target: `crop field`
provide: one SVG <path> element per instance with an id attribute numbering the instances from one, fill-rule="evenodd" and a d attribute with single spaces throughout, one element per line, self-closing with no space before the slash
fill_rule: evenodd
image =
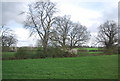
<path id="1" fill-rule="evenodd" d="M 39 59 L 35 59 L 17 60 L 3 60 L 3 79 L 117 79 L 118 77 L 118 55 L 105 55 L 101 56 L 91 56 L 81 57 L 57 58 Z"/>

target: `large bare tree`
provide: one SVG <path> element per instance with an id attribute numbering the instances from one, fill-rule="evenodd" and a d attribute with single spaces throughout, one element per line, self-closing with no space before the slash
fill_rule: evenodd
<path id="1" fill-rule="evenodd" d="M 72 47 L 77 46 L 79 46 L 87 42 L 90 36 L 90 33 L 88 32 L 86 27 L 81 25 L 78 23 L 74 23 L 70 20 L 70 16 L 66 16 L 66 15 L 62 17 L 57 17 L 55 22 L 54 25 L 53 34 L 51 35 L 52 37 L 51 36 L 52 41 L 55 41 L 64 48 L 66 48 L 68 46 Z"/>
<path id="2" fill-rule="evenodd" d="M 117 24 L 113 21 L 108 21 L 103 24 L 99 26 L 99 30 L 97 38 L 98 42 L 99 43 L 106 47 L 108 49 L 117 45 L 118 43 L 118 28 Z"/>
<path id="3" fill-rule="evenodd" d="M 83 44 L 87 43 L 87 42 L 90 38 L 90 33 L 88 32 L 86 27 L 81 25 L 80 23 L 73 23 L 73 25 L 69 34 L 70 46 L 70 47 L 81 46 Z"/>
<path id="4" fill-rule="evenodd" d="M 51 31 L 52 25 L 54 21 L 54 15 L 56 12 L 56 4 L 49 1 L 47 2 L 42 2 L 41 1 L 33 3 L 28 6 L 29 7 L 29 11 L 27 13 L 27 18 L 25 22 L 25 27 L 29 29 L 30 29 L 31 33 L 30 36 L 36 33 L 39 35 L 41 42 L 42 40 L 42 44 L 44 51 L 46 51 L 48 44 L 49 38 Z"/>
<path id="5" fill-rule="evenodd" d="M 54 24 L 54 27 L 53 32 L 51 36 L 51 40 L 54 41 L 55 41 L 61 46 L 64 48 L 65 48 L 67 44 L 68 36 L 70 29 L 72 26 L 72 20 L 71 22 L 70 17 L 65 15 L 66 16 L 60 17 L 61 16 L 56 17 Z"/>

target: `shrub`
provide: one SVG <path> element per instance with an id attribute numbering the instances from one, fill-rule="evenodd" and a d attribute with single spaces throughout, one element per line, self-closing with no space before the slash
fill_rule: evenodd
<path id="1" fill-rule="evenodd" d="M 47 48 L 47 51 L 45 53 L 43 49 L 39 48 L 38 49 L 35 56 L 33 57 L 36 58 L 41 58 L 54 57 L 52 58 L 57 57 L 62 57 L 63 55 L 62 56 L 63 52 L 63 51 L 58 48 L 51 47 Z"/>
<path id="2" fill-rule="evenodd" d="M 54 47 L 48 47 L 46 53 L 43 49 L 42 47 L 41 49 L 41 47 L 34 51 L 35 50 L 30 50 L 29 48 L 21 47 L 23 48 L 19 48 L 15 55 L 15 58 L 18 59 L 22 59 L 35 58 L 49 58 L 62 57 L 74 57 L 79 56 L 77 54 L 73 54 L 67 51 L 60 49 L 62 48 Z"/>
<path id="3" fill-rule="evenodd" d="M 2 52 L 9 52 L 11 50 L 10 47 L 6 46 L 3 46 L 2 48 Z"/>
<path id="4" fill-rule="evenodd" d="M 63 57 L 63 54 L 64 54 L 64 50 L 61 50 L 60 48 L 57 48 L 57 47 L 49 47 L 47 50 L 48 52 L 47 52 L 47 55 L 49 55 L 49 56 L 54 58 L 54 57 Z M 50 54 L 50 55 L 49 54 Z"/>
<path id="5" fill-rule="evenodd" d="M 28 48 L 24 47 L 20 47 L 22 48 L 19 48 L 15 55 L 16 58 L 19 59 L 23 59 L 32 58 L 33 56 L 33 51 Z"/>
<path id="6" fill-rule="evenodd" d="M 109 55 L 114 54 L 118 54 L 118 48 L 116 47 L 112 47 L 110 48 L 106 49 L 108 48 L 104 48 L 104 53 L 107 54 L 111 54 Z"/>
<path id="7" fill-rule="evenodd" d="M 51 57 L 49 58 L 53 57 L 51 58 L 60 57 L 74 57 L 79 55 L 75 54 L 71 54 L 70 52 L 63 50 L 60 49 L 62 48 L 54 47 L 51 47 L 47 48 L 47 51 L 45 53 L 43 49 L 39 48 L 38 47 L 37 54 L 33 57 L 36 58 L 48 58 Z"/>
<path id="8" fill-rule="evenodd" d="M 60 48 L 54 47 L 50 47 L 49 49 L 48 47 L 47 55 L 49 55 L 49 57 L 54 57 L 52 58 L 57 57 L 75 57 L 79 55 L 72 53 L 68 50 L 63 50 Z"/>
<path id="9" fill-rule="evenodd" d="M 43 50 L 44 49 L 38 48 L 35 55 L 34 54 L 33 58 L 45 58 L 46 56 Z"/>

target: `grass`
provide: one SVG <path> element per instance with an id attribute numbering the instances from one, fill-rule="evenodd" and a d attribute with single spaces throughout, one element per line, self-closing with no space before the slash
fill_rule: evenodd
<path id="1" fill-rule="evenodd" d="M 103 54 L 102 50 L 101 52 L 102 48 L 75 48 L 79 50 L 78 53 L 80 56 L 86 56 L 92 54 Z M 83 50 L 85 51 L 82 51 Z M 95 50 L 96 50 L 96 51 L 95 52 Z"/>
<path id="2" fill-rule="evenodd" d="M 88 50 L 99 50 L 99 48 L 75 48 L 81 50 L 83 49 Z"/>
<path id="3" fill-rule="evenodd" d="M 59 58 L 49 59 L 51 58 L 45 59 L 36 59 L 18 60 L 4 60 L 3 63 L 3 79 L 117 79 L 118 77 L 118 56 L 116 55 L 104 55 L 102 56 L 91 56 L 81 57 L 63 58 Z"/>
<path id="4" fill-rule="evenodd" d="M 89 52 L 89 54 L 100 54 L 104 52 L 102 52 Z"/>

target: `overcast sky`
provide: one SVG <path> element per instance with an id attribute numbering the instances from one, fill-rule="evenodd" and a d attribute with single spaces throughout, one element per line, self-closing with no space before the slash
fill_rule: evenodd
<path id="1" fill-rule="evenodd" d="M 61 16 L 66 15 L 71 15 L 71 20 L 74 22 L 80 22 L 80 23 L 88 28 L 88 31 L 90 31 L 92 35 L 91 41 L 90 41 L 89 45 L 92 44 L 93 40 L 94 40 L 94 36 L 96 36 L 98 31 L 97 28 L 99 25 L 103 23 L 107 20 L 115 20 L 117 23 L 118 11 L 118 1 L 120 0 L 102 0 L 98 2 L 98 0 L 84 0 L 86 1 L 78 0 L 51 0 L 52 2 L 56 2 L 57 4 L 57 8 L 60 10 L 58 14 Z M 6 24 L 6 26 L 10 28 L 14 31 L 17 36 L 18 42 L 17 46 L 28 46 L 32 45 L 35 46 L 36 42 L 36 37 L 29 37 L 29 31 L 25 29 L 24 28 L 22 23 L 25 19 L 26 18 L 22 15 L 20 15 L 18 14 L 22 11 L 26 11 L 27 9 L 27 7 L 26 7 L 29 2 L 29 0 L 25 2 L 24 1 L 22 2 L 16 0 L 16 1 L 13 0 L 13 2 L 5 2 L 5 1 L 0 3 L 1 6 L 2 4 L 2 11 L 2 15 L 0 15 L 0 19 L 2 19 L 2 21 L 0 21 L 0 24 Z"/>

